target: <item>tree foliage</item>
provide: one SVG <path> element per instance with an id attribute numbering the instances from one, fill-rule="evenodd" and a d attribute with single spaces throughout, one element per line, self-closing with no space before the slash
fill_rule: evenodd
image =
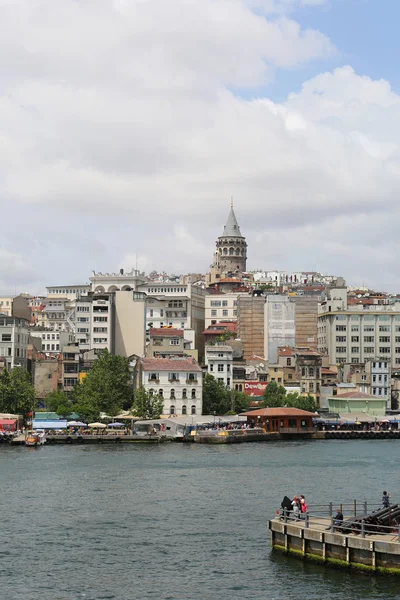
<path id="1" fill-rule="evenodd" d="M 209 373 L 205 375 L 203 383 L 203 414 L 212 414 L 223 415 L 228 413 L 237 414 L 248 409 L 249 405 L 249 398 L 243 393 L 228 389 L 222 382 L 219 382 Z"/>
<path id="2" fill-rule="evenodd" d="M 83 418 L 90 420 L 98 419 L 100 412 L 104 412 L 111 416 L 117 415 L 122 409 L 122 407 L 131 401 L 132 393 L 130 382 L 130 376 L 129 363 L 128 359 L 117 355 L 112 355 L 105 349 L 94 363 L 83 382 L 76 386 L 73 395 L 73 409 Z"/>
<path id="3" fill-rule="evenodd" d="M 164 401 L 161 396 L 151 394 L 141 387 L 134 391 L 134 399 L 132 407 L 132 413 L 140 419 L 159 419 L 163 411 Z"/>
<path id="4" fill-rule="evenodd" d="M 35 408 L 35 390 L 31 382 L 31 377 L 29 373 L 21 367 L 14 367 L 11 371 L 3 370 L 0 376 L 0 404 L 2 412 L 26 415 Z"/>
<path id="5" fill-rule="evenodd" d="M 291 392 L 287 393 L 285 388 L 272 381 L 269 383 L 264 392 L 264 399 L 262 405 L 264 407 L 292 407 L 311 412 L 315 412 L 316 408 L 315 400 L 309 395 L 305 396 L 300 395 L 298 392 Z"/>

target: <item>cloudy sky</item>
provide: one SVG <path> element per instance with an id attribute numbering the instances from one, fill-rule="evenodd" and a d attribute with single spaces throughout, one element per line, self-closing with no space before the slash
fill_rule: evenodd
<path id="1" fill-rule="evenodd" d="M 391 0 L 0 0 L 0 195 L 2 222 L 0 241 L 0 294 L 19 292 L 43 293 L 45 285 L 85 283 L 93 270 L 108 272 L 137 265 L 142 270 L 165 270 L 169 272 L 208 271 L 216 237 L 221 234 L 233 195 L 236 214 L 249 246 L 248 268 L 313 270 L 343 275 L 349 283 L 399 292 L 400 154 L 400 73 L 398 68 L 400 1 Z"/>

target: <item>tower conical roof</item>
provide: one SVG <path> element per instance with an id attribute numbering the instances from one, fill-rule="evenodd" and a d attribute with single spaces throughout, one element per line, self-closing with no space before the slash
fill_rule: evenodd
<path id="1" fill-rule="evenodd" d="M 232 205 L 230 211 L 225 227 L 224 226 L 223 236 L 232 237 L 242 237 L 238 223 Z"/>

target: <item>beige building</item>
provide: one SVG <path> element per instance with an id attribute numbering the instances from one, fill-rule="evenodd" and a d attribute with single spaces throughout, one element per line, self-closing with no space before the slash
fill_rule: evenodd
<path id="1" fill-rule="evenodd" d="M 230 321 L 237 322 L 237 311 L 238 295 L 248 295 L 248 293 L 233 293 L 220 293 L 216 294 L 212 293 L 205 297 L 205 328 L 207 328 L 211 325 L 225 321 Z"/>
<path id="2" fill-rule="evenodd" d="M 61 383 L 62 377 L 62 363 L 55 356 L 54 358 L 40 359 L 37 358 L 34 362 L 33 375 L 33 380 L 37 398 L 44 399 L 47 394 L 58 389 L 58 384 Z"/>
<path id="3" fill-rule="evenodd" d="M 114 324 L 114 346 L 113 350 L 115 354 L 127 357 L 134 355 L 143 356 L 145 349 L 146 323 L 146 295 L 142 293 L 133 291 L 117 291 L 115 294 L 115 300 L 114 307 L 115 311 Z"/>
<path id="4" fill-rule="evenodd" d="M 243 356 L 245 360 L 253 358 L 253 356 L 264 357 L 264 313 L 265 297 L 254 295 L 244 295 L 238 297 L 238 329 L 237 337 L 242 341 L 243 349 Z"/>
<path id="5" fill-rule="evenodd" d="M 293 297 L 295 305 L 295 345 L 298 347 L 308 347 L 314 350 L 318 350 L 318 308 L 320 297 L 319 295 L 301 295 Z"/>

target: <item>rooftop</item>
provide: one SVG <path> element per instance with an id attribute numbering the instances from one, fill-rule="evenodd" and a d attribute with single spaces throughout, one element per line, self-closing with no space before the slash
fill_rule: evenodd
<path id="1" fill-rule="evenodd" d="M 334 398 L 343 399 L 365 399 L 378 400 L 382 400 L 386 402 L 386 398 L 381 398 L 363 392 L 355 391 L 350 391 L 352 392 L 348 392 L 341 394 L 336 395 Z"/>
<path id="2" fill-rule="evenodd" d="M 182 330 L 177 329 L 173 328 L 151 328 L 150 331 L 150 337 L 183 337 L 184 335 L 184 331 Z"/>
<path id="3" fill-rule="evenodd" d="M 315 413 L 310 412 L 295 408 L 280 407 L 278 408 L 266 408 L 255 410 L 249 411 L 241 414 L 241 416 L 257 416 L 278 417 L 282 416 L 295 417 L 316 417 Z"/>
<path id="4" fill-rule="evenodd" d="M 242 237 L 238 223 L 232 205 L 228 217 L 228 219 L 224 228 L 223 234 L 221 237 L 225 236 L 228 237 Z"/>
<path id="5" fill-rule="evenodd" d="M 165 371 L 172 372 L 176 371 L 189 372 L 201 372 L 201 369 L 197 362 L 193 359 L 167 358 L 145 358 L 141 360 L 141 364 L 144 371 Z"/>

